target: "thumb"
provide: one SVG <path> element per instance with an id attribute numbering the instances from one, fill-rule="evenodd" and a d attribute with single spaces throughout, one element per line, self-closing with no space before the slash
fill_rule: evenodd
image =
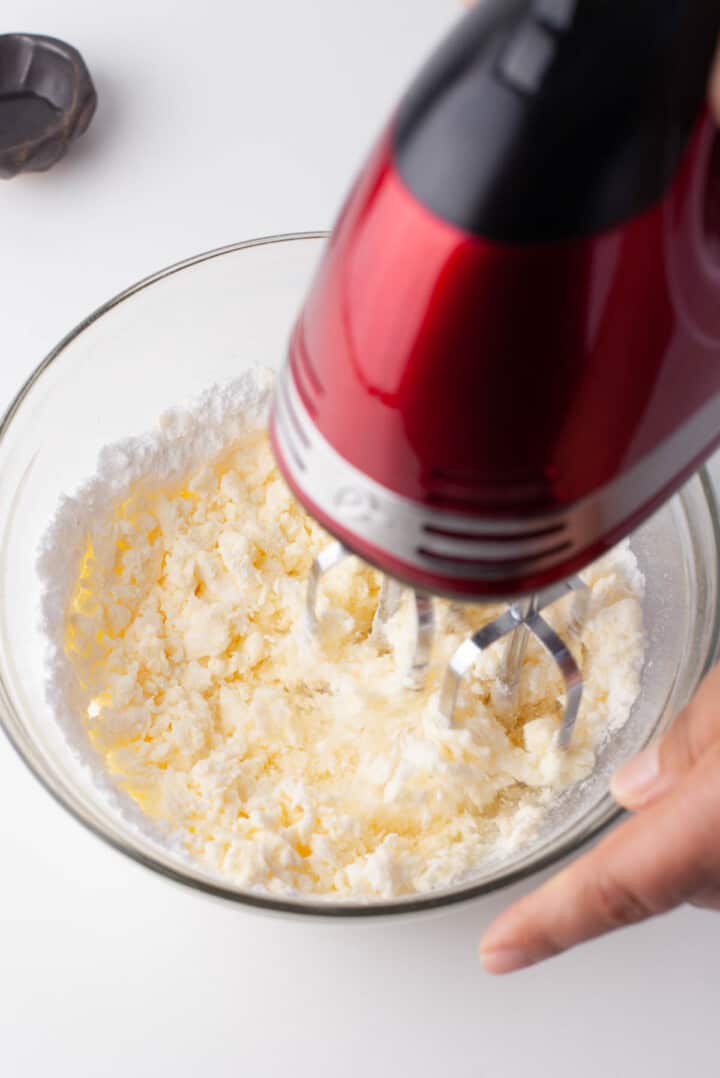
<path id="1" fill-rule="evenodd" d="M 670 729 L 662 739 L 642 752 L 617 772 L 611 781 L 611 791 L 618 802 L 627 808 L 637 810 L 646 807 L 673 789 L 680 778 L 692 768 L 714 742 L 720 742 L 720 664 L 706 676 L 689 705 L 678 716 Z"/>
<path id="2" fill-rule="evenodd" d="M 716 781 L 720 760 L 720 751 L 715 748 L 679 782 L 674 792 L 618 828 L 593 850 L 500 916 L 485 934 L 481 944 L 482 959 L 489 972 L 504 973 L 530 965 L 584 941 L 663 912 L 702 893 L 711 887 L 720 867 L 720 855 L 714 836 L 720 823 L 720 788 Z"/>

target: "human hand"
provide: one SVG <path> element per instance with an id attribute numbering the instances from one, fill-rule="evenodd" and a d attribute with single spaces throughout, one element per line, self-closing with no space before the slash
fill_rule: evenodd
<path id="1" fill-rule="evenodd" d="M 681 713 L 663 739 L 636 757 L 615 775 L 610 786 L 617 801 L 636 815 L 604 839 L 597 847 L 501 915 L 486 932 L 480 947 L 483 964 L 490 973 L 505 973 L 531 965 L 589 939 L 667 911 L 685 902 L 720 911 L 720 666 L 716 667 L 704 680 L 687 708 Z"/>

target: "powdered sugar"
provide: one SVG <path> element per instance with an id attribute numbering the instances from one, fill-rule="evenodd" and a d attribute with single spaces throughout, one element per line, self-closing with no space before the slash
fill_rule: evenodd
<path id="1" fill-rule="evenodd" d="M 61 630 L 69 597 L 92 525 L 130 486 L 138 483 L 159 486 L 183 475 L 202 462 L 211 459 L 247 429 L 262 426 L 266 419 L 275 375 L 269 368 L 250 368 L 237 379 L 223 386 L 212 386 L 188 407 L 177 407 L 164 413 L 153 430 L 106 447 L 100 452 L 95 473 L 75 494 L 62 496 L 55 516 L 42 542 L 38 559 L 38 569 L 44 585 L 44 624 L 50 639 Z"/>
<path id="2" fill-rule="evenodd" d="M 65 652 L 65 618 L 90 533 L 119 497 L 133 485 L 157 486 L 180 477 L 214 456 L 246 430 L 265 426 L 275 376 L 273 370 L 254 366 L 229 383 L 211 386 L 194 402 L 165 411 L 154 429 L 106 447 L 99 454 L 95 473 L 74 493 L 62 495 L 56 512 L 39 548 L 37 565 L 42 587 L 42 627 L 47 643 L 47 699 L 76 758 L 90 771 L 94 782 L 127 820 L 155 840 L 169 841 L 166 828 L 151 819 L 116 785 L 99 753 L 93 747 L 81 718 L 88 705 L 78 687 L 77 676 Z M 170 840 L 178 853 L 184 855 L 181 845 Z"/>

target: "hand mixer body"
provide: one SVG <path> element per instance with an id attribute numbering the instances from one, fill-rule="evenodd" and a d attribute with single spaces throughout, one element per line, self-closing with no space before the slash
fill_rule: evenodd
<path id="1" fill-rule="evenodd" d="M 465 598 L 526 593 L 565 578 L 630 531 L 687 477 L 720 439 L 720 160 L 715 131 L 703 105 L 720 4 L 638 0 L 629 6 L 606 0 L 538 0 L 534 3 L 494 0 L 467 16 L 412 87 L 348 197 L 293 335 L 271 423 L 280 468 L 308 510 L 353 551 L 416 588 Z"/>

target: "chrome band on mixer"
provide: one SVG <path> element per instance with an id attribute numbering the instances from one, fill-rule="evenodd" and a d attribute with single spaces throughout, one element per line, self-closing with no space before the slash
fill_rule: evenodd
<path id="1" fill-rule="evenodd" d="M 272 425 L 286 470 L 301 491 L 327 518 L 352 533 L 361 531 L 365 539 L 400 562 L 455 579 L 494 580 L 511 579 L 519 561 L 527 575 L 552 569 L 558 557 L 558 543 L 563 543 L 562 561 L 582 553 L 597 534 L 599 520 L 607 533 L 637 507 L 633 492 L 639 488 L 652 488 L 656 474 L 667 474 L 672 457 L 679 451 L 684 428 L 654 453 L 650 453 L 626 474 L 624 482 L 610 483 L 593 495 L 554 514 L 514 519 L 480 518 L 471 514 L 452 513 L 415 502 L 377 483 L 341 456 L 317 429 L 294 384 L 291 367 L 287 366 L 279 375 L 274 399 Z"/>

